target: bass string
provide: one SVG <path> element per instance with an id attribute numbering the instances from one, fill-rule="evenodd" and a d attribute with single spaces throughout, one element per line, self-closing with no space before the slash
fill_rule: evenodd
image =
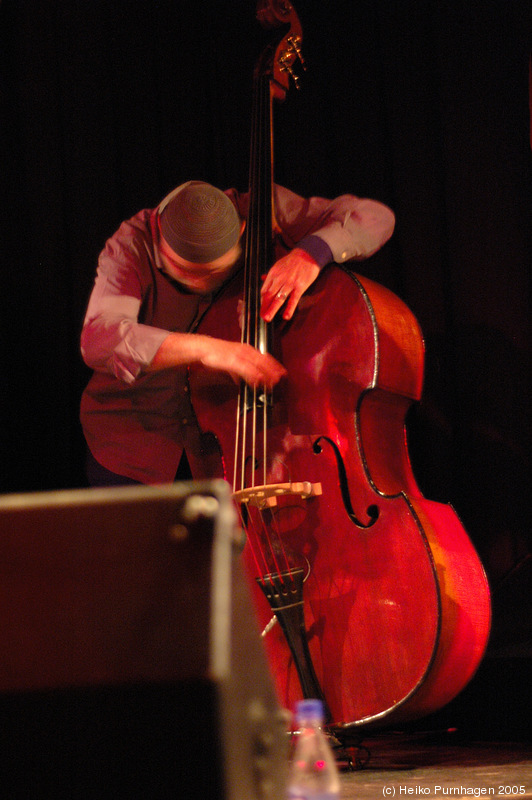
<path id="1" fill-rule="evenodd" d="M 252 147 L 250 157 L 250 195 L 245 244 L 243 307 L 240 311 L 241 327 L 241 341 L 264 353 L 268 351 L 266 325 L 260 316 L 260 291 L 263 274 L 269 265 L 272 239 L 271 99 L 270 83 L 262 78 L 255 88 L 252 114 Z M 236 414 L 235 453 L 233 486 L 236 491 L 267 485 L 269 440 L 268 433 L 268 418 L 272 397 L 263 387 L 253 388 L 241 381 Z M 243 527 L 247 530 L 249 544 L 258 572 L 264 575 L 274 570 L 279 576 L 289 575 L 292 571 L 275 515 L 267 511 L 268 520 L 262 509 L 258 507 L 251 513 L 247 510 L 245 523 L 242 515 Z M 262 443 L 260 456 L 257 449 L 260 439 Z"/>
<path id="2" fill-rule="evenodd" d="M 264 353 L 263 335 L 261 335 L 260 298 L 261 272 L 264 265 L 261 261 L 265 246 L 265 210 L 264 187 L 271 169 L 267 169 L 267 160 L 263 156 L 266 145 L 270 145 L 266 151 L 269 158 L 271 143 L 266 139 L 265 122 L 269 125 L 265 93 L 265 82 L 256 75 L 253 96 L 251 145 L 249 179 L 250 192 L 245 243 L 244 276 L 244 298 L 240 316 L 241 320 L 241 341 Z M 235 489 L 245 489 L 248 422 L 248 411 L 252 410 L 251 437 L 251 460 L 254 465 L 257 461 L 257 431 L 258 409 L 261 398 L 265 393 L 249 386 L 241 381 L 237 414 L 237 433 L 235 439 L 235 456 L 234 485 Z M 262 484 L 266 483 L 265 455 L 267 451 L 267 426 L 263 423 L 262 427 L 263 439 L 263 450 L 261 462 L 264 464 Z M 251 469 L 251 487 L 255 486 L 255 469 Z M 268 399 L 262 397 L 263 402 Z"/>
<path id="3" fill-rule="evenodd" d="M 264 511 L 258 507 L 255 514 L 247 508 L 245 522 L 241 510 L 241 522 L 247 533 L 247 540 L 258 574 L 262 575 L 262 582 L 266 581 L 269 575 L 274 575 L 282 585 L 294 584 L 293 572 L 279 526 L 274 514 L 267 512 L 271 519 L 266 520 Z"/>
<path id="4" fill-rule="evenodd" d="M 241 335 L 241 343 L 251 344 L 251 330 L 252 270 L 254 258 L 254 236 L 253 232 L 257 223 L 256 217 L 257 213 L 253 189 L 250 194 L 245 241 L 244 276 L 244 293 L 242 306 L 238 311 L 240 319 Z M 250 399 L 250 386 L 241 380 L 236 411 L 235 430 L 235 449 L 233 491 L 243 490 L 245 486 L 245 472 L 247 440 L 247 415 Z M 258 134 L 258 126 L 259 112 L 256 92 L 254 92 L 252 111 L 252 127 L 249 178 L 249 186 L 253 187 L 254 176 L 257 170 L 257 151 L 254 143 Z"/>

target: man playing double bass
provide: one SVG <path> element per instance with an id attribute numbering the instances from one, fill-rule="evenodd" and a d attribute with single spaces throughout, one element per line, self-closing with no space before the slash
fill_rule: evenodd
<path id="1" fill-rule="evenodd" d="M 199 429 L 188 396 L 187 367 L 198 363 L 209 369 L 229 373 L 235 380 L 273 388 L 286 372 L 271 355 L 263 354 L 249 345 L 194 333 L 196 324 L 222 287 L 242 267 L 242 235 L 245 227 L 249 197 L 232 189 L 224 192 L 206 183 L 191 180 L 172 191 L 156 208 L 143 210 L 122 224 L 102 251 L 80 341 L 84 362 L 94 370 L 81 401 L 81 420 L 88 447 L 87 475 L 90 485 L 152 484 L 209 474 L 210 449 Z M 391 236 L 395 222 L 392 211 L 377 201 L 344 195 L 331 201 L 320 197 L 303 198 L 282 187 L 275 186 L 275 199 L 278 257 L 265 276 L 261 292 L 261 317 L 269 323 L 279 312 L 286 321 L 292 318 L 302 295 L 329 262 L 343 263 L 365 259 L 377 251 Z"/>

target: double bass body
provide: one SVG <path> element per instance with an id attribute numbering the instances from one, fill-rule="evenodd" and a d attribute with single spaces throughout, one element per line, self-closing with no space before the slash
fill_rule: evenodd
<path id="1" fill-rule="evenodd" d="M 289 707 L 309 690 L 301 680 L 301 669 L 281 625 L 271 625 L 272 607 L 260 585 L 268 574 L 288 579 L 293 572 L 303 576 L 302 630 L 315 678 L 328 707 L 331 722 L 338 727 L 384 725 L 430 713 L 451 700 L 471 679 L 485 650 L 490 624 L 489 591 L 482 566 L 453 508 L 424 499 L 414 479 L 406 445 L 405 415 L 412 402 L 420 399 L 423 376 L 423 340 L 415 317 L 393 292 L 335 265 L 329 265 L 303 297 L 292 321 L 276 323 L 274 355 L 285 365 L 288 375 L 276 391 L 269 417 L 266 465 L 258 464 L 255 452 L 248 453 L 246 470 L 266 470 L 268 484 L 313 486 L 308 494 L 295 492 L 281 496 L 263 510 L 245 507 L 247 538 L 243 556 L 252 583 L 256 612 L 265 633 L 264 642 L 281 703 Z M 190 372 L 191 398 L 202 432 L 216 436 L 220 454 L 220 475 L 232 481 L 238 390 L 226 375 L 214 376 L 198 367 Z M 243 285 L 239 274 L 227 284 L 199 323 L 198 332 L 222 338 L 240 340 L 238 305 Z"/>

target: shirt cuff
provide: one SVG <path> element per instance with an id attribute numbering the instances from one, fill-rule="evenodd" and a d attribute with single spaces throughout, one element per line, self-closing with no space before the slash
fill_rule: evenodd
<path id="1" fill-rule="evenodd" d="M 317 263 L 320 268 L 333 261 L 333 255 L 330 247 L 323 239 L 316 235 L 311 234 L 303 238 L 296 246 L 306 251 Z"/>

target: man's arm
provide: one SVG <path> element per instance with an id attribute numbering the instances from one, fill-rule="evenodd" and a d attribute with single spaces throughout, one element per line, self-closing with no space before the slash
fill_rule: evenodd
<path id="1" fill-rule="evenodd" d="M 291 319 L 302 295 L 317 277 L 322 267 L 333 261 L 339 263 L 363 260 L 378 251 L 392 235 L 395 223 L 394 213 L 386 206 L 375 200 L 359 198 L 353 195 L 343 195 L 333 200 L 318 197 L 304 198 L 281 186 L 275 186 L 275 207 L 276 221 L 283 239 L 292 250 L 272 266 L 264 280 L 261 293 L 262 300 L 261 316 L 269 322 L 283 306 L 283 319 Z M 227 193 L 232 197 L 242 216 L 247 213 L 248 194 L 240 195 L 231 191 Z"/>
<path id="2" fill-rule="evenodd" d="M 209 369 L 221 371 L 229 373 L 237 383 L 241 379 L 253 387 L 264 386 L 270 389 L 286 374 L 286 370 L 269 354 L 264 355 L 250 345 L 237 342 L 231 342 L 195 333 L 170 333 L 162 343 L 146 371 L 156 371 L 186 365 L 200 364 Z"/>
<path id="3" fill-rule="evenodd" d="M 142 300 L 142 294 L 135 266 L 135 256 L 125 248 L 120 248 L 115 237 L 107 245 L 100 257 L 96 281 L 90 298 L 81 336 L 81 351 L 86 364 L 95 370 L 109 373 L 131 385 L 141 373 L 201 363 L 209 369 L 225 371 L 237 380 L 241 379 L 253 386 L 265 385 L 271 389 L 285 373 L 284 369 L 272 356 L 262 354 L 247 344 L 226 341 L 196 334 L 177 333 L 137 322 Z"/>
<path id="4" fill-rule="evenodd" d="M 285 320 L 291 319 L 304 292 L 316 279 L 322 267 L 331 262 L 343 263 L 367 258 L 379 249 L 392 235 L 395 219 L 392 211 L 379 202 L 346 195 L 331 201 L 325 201 L 321 198 L 312 198 L 308 201 L 292 196 L 285 206 L 285 219 L 293 236 L 309 223 L 313 213 L 317 216 L 309 231 L 288 254 L 277 261 L 268 272 L 261 289 L 261 316 L 267 321 L 271 321 L 277 312 L 284 306 L 282 315 Z"/>

